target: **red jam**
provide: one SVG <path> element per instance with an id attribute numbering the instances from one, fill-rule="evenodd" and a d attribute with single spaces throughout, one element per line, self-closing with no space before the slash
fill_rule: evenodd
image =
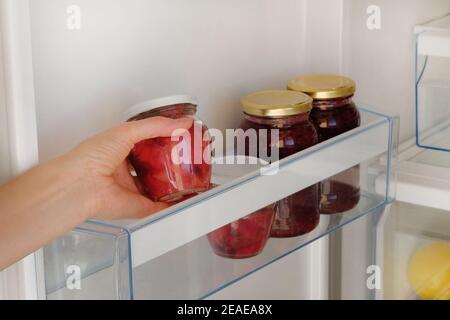
<path id="1" fill-rule="evenodd" d="M 313 107 L 310 118 L 315 125 L 319 136 L 319 141 L 322 142 L 327 140 L 360 126 L 360 115 L 357 108 L 353 102 L 351 97 L 326 100 L 314 100 Z M 320 212 L 324 214 L 331 214 L 344 212 L 352 209 L 358 205 L 360 198 L 360 166 L 355 166 L 332 177 L 321 182 L 321 191 Z"/>
<path id="2" fill-rule="evenodd" d="M 278 204 L 277 216 L 272 227 L 271 236 L 277 238 L 296 237 L 310 232 L 316 228 L 320 220 L 320 215 L 318 210 L 319 196 L 319 185 L 316 184 L 308 188 L 282 200 Z"/>
<path id="3" fill-rule="evenodd" d="M 308 118 L 309 112 L 298 115 L 279 118 L 258 117 L 244 114 L 244 119 L 240 127 L 245 130 L 252 128 L 257 130 L 268 129 L 268 153 L 270 153 L 271 146 L 276 145 L 278 148 L 280 160 L 314 145 L 318 142 L 317 132 L 315 128 Z M 310 232 L 316 228 L 320 221 L 319 204 L 319 196 L 318 183 L 304 190 L 298 192 L 280 201 L 276 210 L 276 216 L 272 228 L 271 237 L 296 237 Z M 279 129 L 279 141 L 275 142 L 270 141 L 270 129 Z M 247 145 L 246 151 L 250 150 Z"/>
<path id="4" fill-rule="evenodd" d="M 237 259 L 247 258 L 255 256 L 262 252 L 266 244 L 270 234 L 272 224 L 275 214 L 273 206 L 268 206 L 239 220 L 218 229 L 208 234 L 209 243 L 216 254 L 223 257 Z"/>
<path id="5" fill-rule="evenodd" d="M 189 135 L 181 135 L 177 141 L 172 141 L 172 137 L 161 137 L 145 140 L 136 144 L 129 157 L 131 163 L 135 170 L 146 195 L 154 201 L 175 202 L 197 193 L 207 191 L 210 185 L 211 173 L 211 165 L 210 158 L 206 159 L 203 155 L 209 156 L 210 141 L 203 138 L 208 129 L 196 120 L 189 130 Z M 196 110 L 195 104 L 177 104 L 159 108 L 142 113 L 130 120 L 137 120 L 155 116 L 162 116 L 171 118 L 194 117 Z M 201 148 L 196 147 L 195 143 L 201 143 Z"/>

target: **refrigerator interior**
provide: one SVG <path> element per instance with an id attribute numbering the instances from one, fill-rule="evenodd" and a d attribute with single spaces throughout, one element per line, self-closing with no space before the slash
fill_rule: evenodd
<path id="1" fill-rule="evenodd" d="M 413 26 L 444 15 L 450 11 L 450 4 L 445 0 L 426 1 L 422 0 L 373 1 L 359 0 L 333 1 L 283 0 L 282 5 L 272 0 L 222 1 L 141 0 L 123 1 L 70 1 L 40 0 L 30 2 L 31 31 L 40 161 L 44 161 L 71 148 L 84 138 L 119 123 L 124 109 L 140 101 L 176 93 L 190 93 L 200 98 L 199 115 L 209 126 L 221 129 L 238 127 L 241 116 L 240 98 L 248 92 L 271 88 L 285 88 L 287 80 L 299 75 L 312 72 L 345 74 L 353 78 L 358 86 L 356 99 L 380 112 L 402 116 L 401 140 L 412 137 L 415 132 L 414 109 L 414 59 L 411 33 Z M 366 23 L 370 15 L 366 11 L 372 5 L 380 6 L 382 19 L 380 30 L 369 30 Z M 72 30 L 66 25 L 74 13 L 67 11 L 73 4 L 80 9 L 80 29 Z M 67 126 L 68 121 L 77 125 Z"/>
<path id="2" fill-rule="evenodd" d="M 448 74 L 450 67 L 450 14 L 414 28 L 416 61 L 416 138 L 403 144 L 400 148 L 399 162 L 397 170 L 397 201 L 387 208 L 386 213 L 381 219 L 378 229 L 377 257 L 383 268 L 383 288 L 378 293 L 379 299 L 429 299 L 450 300 L 450 294 L 450 152 L 449 126 L 450 116 L 450 90 Z"/>
<path id="3" fill-rule="evenodd" d="M 381 211 L 390 200 L 390 165 L 381 166 L 382 159 L 389 159 L 392 152 L 392 140 L 393 123 L 391 119 L 372 114 L 368 123 L 357 130 L 289 157 L 280 162 L 277 174 L 265 176 L 253 171 L 237 179 L 140 221 L 90 221 L 62 239 L 52 242 L 45 250 L 46 281 L 49 298 L 104 298 L 108 297 L 142 299 L 189 299 L 208 298 L 243 279 L 297 251 L 302 252 L 297 260 L 303 270 L 309 265 L 307 273 L 294 274 L 311 281 L 311 290 L 300 288 L 285 288 L 287 293 L 293 290 L 318 297 L 328 296 L 327 284 L 322 278 L 327 275 L 328 248 L 317 245 L 313 248 L 308 245 L 326 236 L 366 215 L 370 217 Z M 284 239 L 270 239 L 262 253 L 252 258 L 242 259 L 222 258 L 213 253 L 210 236 L 211 232 L 322 180 L 338 172 L 351 168 L 358 164 L 361 177 L 361 196 L 356 207 L 348 211 L 332 215 L 313 216 L 309 214 L 303 218 L 314 224 L 305 235 Z M 115 290 L 97 286 L 97 291 L 67 289 L 67 267 L 78 266 L 89 289 L 90 283 L 106 279 Z M 384 192 L 378 193 L 375 188 L 377 178 L 382 175 L 386 177 Z M 332 166 L 324 160 L 334 156 L 335 162 Z M 364 248 L 371 252 L 376 248 L 372 245 Z M 281 277 L 291 277 L 284 272 Z M 247 199 L 244 203 L 236 199 Z M 371 223 L 372 231 L 376 224 Z"/>
<path id="4" fill-rule="evenodd" d="M 28 2 L 30 22 L 39 161 L 43 162 L 69 150 L 85 138 L 120 123 L 123 110 L 138 102 L 165 95 L 188 93 L 200 98 L 199 115 L 209 126 L 221 129 L 238 127 L 241 117 L 240 97 L 255 90 L 286 87 L 287 80 L 305 73 L 338 73 L 352 77 L 357 83 L 356 98 L 360 106 L 382 114 L 379 119 L 368 111 L 366 129 L 377 123 L 386 126 L 382 132 L 359 131 L 351 134 L 359 144 L 369 141 L 372 146 L 378 135 L 392 139 L 382 146 L 384 152 L 393 151 L 396 140 L 395 121 L 382 115 L 399 115 L 401 120 L 399 135 L 401 142 L 416 134 L 415 107 L 415 64 L 413 27 L 450 13 L 449 0 L 228 0 L 149 0 L 37 0 Z M 125 280 L 130 272 L 129 258 L 116 253 L 128 252 L 128 241 L 120 228 L 90 225 L 87 232 L 75 231 L 51 244 L 46 250 L 46 298 L 159 298 L 163 297 L 218 298 L 288 298 L 296 299 L 319 298 L 373 298 L 380 293 L 366 288 L 367 267 L 375 263 L 379 250 L 375 244 L 376 226 L 384 211 L 383 206 L 393 195 L 392 190 L 375 190 L 375 180 L 380 176 L 384 187 L 394 180 L 382 165 L 387 154 L 379 152 L 358 160 L 362 168 L 362 185 L 368 195 L 366 207 L 334 218 L 321 218 L 320 228 L 313 234 L 278 245 L 274 240 L 261 257 L 242 263 L 221 260 L 210 253 L 205 236 L 195 238 L 136 269 L 133 282 L 110 282 L 111 277 Z M 65 290 L 66 269 L 51 269 L 62 265 L 67 268 L 69 260 L 85 261 L 87 274 L 98 278 L 85 282 L 84 291 Z M 367 22 L 380 9 L 380 28 L 369 28 Z M 405 293 L 385 288 L 384 297 L 397 297 Z M 9 149 L 7 135 L 0 134 L 0 148 Z M 10 165 L 2 161 L 3 176 L 10 177 Z M 81 247 L 88 256 L 77 256 L 71 249 Z M 90 264 L 89 259 L 96 257 L 106 265 Z M 219 284 L 227 283 L 227 288 L 218 292 Z M 438 154 L 447 165 L 449 157 Z M 101 237 L 91 231 L 100 228 Z M 439 61 L 430 65 L 439 70 Z M 0 122 L 3 110 L 0 98 Z M 183 267 L 169 269 L 178 263 Z M 370 214 L 355 221 L 363 213 Z M 266 279 L 273 279 L 268 287 Z M 448 91 L 441 96 L 448 97 Z"/>
<path id="5" fill-rule="evenodd" d="M 450 260 L 450 215 L 448 211 L 419 206 L 401 202 L 395 202 L 387 211 L 382 220 L 379 238 L 379 252 L 382 263 L 384 276 L 383 279 L 383 287 L 378 294 L 380 298 L 392 300 L 393 299 L 420 299 L 416 291 L 413 289 L 411 279 L 408 275 L 408 270 L 411 266 L 412 257 L 424 246 L 436 244 L 446 244 L 447 248 L 447 256 Z M 423 286 L 433 286 L 433 281 L 440 281 L 438 277 L 448 277 L 448 265 L 446 270 L 445 266 L 434 269 L 432 265 L 427 267 L 426 263 L 422 263 L 421 270 L 424 274 L 429 273 L 429 285 L 425 281 Z M 434 299 L 448 299 L 448 279 L 442 281 L 447 281 L 447 292 L 443 291 L 439 292 L 437 284 L 435 287 Z M 440 253 L 444 255 L 445 251 Z"/>

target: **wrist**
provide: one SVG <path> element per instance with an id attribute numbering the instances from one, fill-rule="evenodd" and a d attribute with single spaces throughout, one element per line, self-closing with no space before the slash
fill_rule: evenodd
<path id="1" fill-rule="evenodd" d="M 69 153 L 48 163 L 48 166 L 54 168 L 54 177 L 57 179 L 62 191 L 61 198 L 66 204 L 66 208 L 73 208 L 73 214 L 78 217 L 79 221 L 83 222 L 89 219 L 95 215 L 96 209 L 98 207 L 95 198 L 95 188 L 90 181 L 91 179 L 82 160 L 72 153 Z"/>

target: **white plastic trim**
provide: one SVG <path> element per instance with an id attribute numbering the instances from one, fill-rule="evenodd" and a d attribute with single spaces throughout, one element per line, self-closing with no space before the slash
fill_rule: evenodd
<path id="1" fill-rule="evenodd" d="M 29 6 L 29 0 L 0 0 L 0 31 L 2 35 L 3 63 L 5 86 L 5 101 L 6 107 L 10 157 L 12 175 L 17 175 L 27 170 L 38 163 L 38 149 L 34 90 Z M 0 296 L 9 299 L 35 299 L 42 298 L 42 276 L 36 272 L 36 256 L 32 254 L 4 272 L 0 278 Z"/>
<path id="2" fill-rule="evenodd" d="M 384 272 L 384 242 L 385 230 L 386 222 L 389 216 L 391 208 L 391 205 L 386 206 L 384 214 L 380 218 L 376 231 L 376 261 L 378 266 L 382 266 L 381 267 Z M 375 300 L 384 300 L 384 283 L 382 283 L 381 290 L 375 290 Z"/>
<path id="3" fill-rule="evenodd" d="M 432 31 L 428 32 L 424 32 L 418 36 L 418 54 L 420 55 L 442 57 L 450 57 L 450 32 Z"/>
<path id="4" fill-rule="evenodd" d="M 414 158 L 422 153 L 433 152 L 416 146 L 413 139 L 402 144 L 400 147 L 401 152 L 399 156 L 400 161 L 396 167 L 397 180 L 396 187 L 396 200 L 402 202 L 443 210 L 450 210 L 450 169 L 445 167 L 435 166 L 430 164 L 415 162 Z M 385 176 L 379 176 L 376 182 L 376 191 L 381 194 L 385 191 Z M 439 133 L 429 138 L 434 140 Z"/>
<path id="5" fill-rule="evenodd" d="M 324 238 L 310 244 L 308 247 L 304 248 L 309 257 L 309 284 L 308 282 L 309 290 L 309 299 L 316 300 L 325 300 L 329 299 L 329 268 L 330 264 L 329 257 L 329 236 Z M 304 285 L 303 283 L 298 285 Z"/>
<path id="6" fill-rule="evenodd" d="M 418 36 L 418 54 L 422 55 L 433 56 L 446 57 L 450 57 L 450 14 L 441 19 L 435 20 L 427 24 L 423 25 L 416 26 L 414 31 Z"/>

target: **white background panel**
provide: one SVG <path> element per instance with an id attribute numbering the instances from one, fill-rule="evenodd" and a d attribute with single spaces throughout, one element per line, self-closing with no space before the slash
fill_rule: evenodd
<path id="1" fill-rule="evenodd" d="M 400 139 L 403 141 L 414 136 L 415 132 L 415 87 L 414 83 L 415 61 L 414 55 L 415 45 L 413 34 L 415 25 L 421 24 L 450 13 L 450 0 L 346 0 L 345 14 L 348 25 L 344 45 L 344 71 L 357 82 L 357 99 L 369 105 L 375 106 L 379 112 L 401 115 Z M 369 30 L 366 26 L 368 16 L 366 10 L 371 5 L 377 5 L 381 10 L 381 30 Z"/>
<path id="2" fill-rule="evenodd" d="M 238 126 L 241 118 L 240 97 L 255 89 L 284 88 L 288 79 L 303 72 L 302 49 L 302 0 L 283 0 L 281 6 L 279 0 L 200 0 L 196 1 L 174 0 L 63 0 L 31 0 L 33 45 L 40 153 L 42 161 L 54 156 L 73 146 L 85 137 L 120 122 L 120 115 L 125 108 L 140 101 L 160 96 L 181 93 L 198 95 L 201 105 L 198 113 L 212 127 L 225 128 Z M 81 30 L 71 31 L 65 26 L 69 15 L 65 12 L 69 5 L 78 5 L 81 10 Z"/>

